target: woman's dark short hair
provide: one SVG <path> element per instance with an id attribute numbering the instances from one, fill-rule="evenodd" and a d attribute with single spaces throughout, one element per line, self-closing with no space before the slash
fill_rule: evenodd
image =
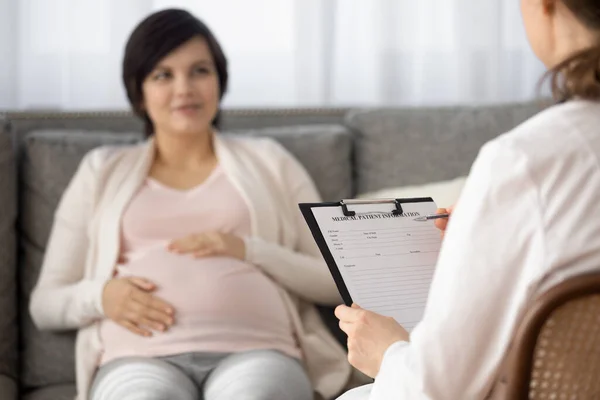
<path id="1" fill-rule="evenodd" d="M 149 136 L 154 133 L 154 128 L 151 120 L 143 108 L 143 98 L 142 85 L 147 76 L 154 70 L 158 62 L 174 50 L 189 40 L 195 37 L 201 37 L 205 39 L 214 60 L 220 87 L 220 98 L 222 99 L 227 89 L 228 78 L 227 65 L 227 60 L 220 45 L 208 27 L 201 21 L 185 10 L 175 9 L 166 9 L 150 15 L 139 24 L 132 33 L 126 45 L 122 69 L 122 77 L 129 101 L 136 115 L 143 119 L 145 123 L 145 133 Z M 218 127 L 220 110 L 212 122 L 214 127 Z"/>

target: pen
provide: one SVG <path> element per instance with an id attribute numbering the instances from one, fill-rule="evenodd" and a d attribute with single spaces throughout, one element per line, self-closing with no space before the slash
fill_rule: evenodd
<path id="1" fill-rule="evenodd" d="M 445 218 L 449 218 L 450 215 L 446 213 L 445 214 L 441 214 L 429 215 L 421 217 L 415 218 L 414 221 L 419 221 L 423 222 L 425 221 L 438 219 Z"/>

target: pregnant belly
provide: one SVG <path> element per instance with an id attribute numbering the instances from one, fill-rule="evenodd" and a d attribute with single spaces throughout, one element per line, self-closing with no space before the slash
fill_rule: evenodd
<path id="1" fill-rule="evenodd" d="M 230 257 L 211 257 L 196 259 L 189 255 L 175 254 L 162 249 L 157 249 L 136 258 L 124 267 L 118 269 L 119 276 L 133 276 L 142 277 L 153 282 L 158 287 L 154 294 L 172 305 L 175 309 L 179 320 L 195 319 L 204 316 L 210 317 L 214 316 L 240 318 L 247 316 L 265 318 L 284 312 L 283 304 L 275 284 L 255 266 Z"/>
<path id="2" fill-rule="evenodd" d="M 142 277 L 151 281 L 158 287 L 154 295 L 171 304 L 175 310 L 175 324 L 166 332 L 155 332 L 151 339 L 138 336 L 107 319 L 101 325 L 101 335 L 106 350 L 127 349 L 133 353 L 155 355 L 175 353 L 173 346 L 183 346 L 187 352 L 192 346 L 196 351 L 216 349 L 223 351 L 236 349 L 236 344 L 257 343 L 261 341 L 290 342 L 286 345 L 293 345 L 290 320 L 276 285 L 255 266 L 232 258 L 218 257 L 195 259 L 188 255 L 173 254 L 161 248 L 133 258 L 127 265 L 119 267 L 117 275 Z M 223 349 L 223 342 L 227 342 L 227 349 Z"/>

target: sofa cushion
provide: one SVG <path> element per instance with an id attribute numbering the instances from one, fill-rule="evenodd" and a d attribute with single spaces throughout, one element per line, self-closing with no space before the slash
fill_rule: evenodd
<path id="1" fill-rule="evenodd" d="M 387 188 L 423 184 L 451 179 L 468 174 L 470 167 L 482 145 L 500 134 L 509 131 L 528 118 L 542 110 L 545 106 L 540 102 L 533 103 L 471 108 L 458 107 L 452 108 L 369 110 L 356 111 L 348 115 L 345 122 L 356 134 L 356 173 L 358 194 Z"/>
<path id="2" fill-rule="evenodd" d="M 98 146 L 133 143 L 141 139 L 141 135 L 131 133 L 64 131 L 34 131 L 23 140 L 21 163 L 21 183 L 20 240 L 22 253 L 20 281 L 21 289 L 22 365 L 24 385 L 28 388 L 36 388 L 48 385 L 74 382 L 74 333 L 61 333 L 41 332 L 36 329 L 27 310 L 30 293 L 37 281 L 55 210 L 62 194 L 85 153 Z M 272 137 L 294 154 L 314 178 L 317 186 L 325 198 L 334 199 L 349 197 L 352 191 L 350 158 L 351 152 L 351 134 L 342 126 L 318 126 L 275 128 L 247 131 L 238 131 L 234 134 Z"/>
<path id="3" fill-rule="evenodd" d="M 448 181 L 436 182 L 420 185 L 416 185 L 393 188 L 388 188 L 377 191 L 360 194 L 355 198 L 359 199 L 377 199 L 431 197 L 435 202 L 438 207 L 446 208 L 454 205 L 458 200 L 466 181 L 467 177 L 460 177 Z"/>
<path id="4" fill-rule="evenodd" d="M 17 337 L 18 326 L 17 313 L 16 260 L 16 239 L 15 226 L 17 210 L 16 168 L 12 141 L 8 133 L 4 131 L 0 124 L 0 374 L 13 378 L 17 378 L 18 372 L 17 359 L 18 355 L 17 350 L 18 346 Z"/>
<path id="5" fill-rule="evenodd" d="M 271 137 L 276 140 L 295 156 L 305 168 L 313 180 L 324 200 L 331 201 L 337 201 L 348 198 L 353 194 L 352 171 L 352 136 L 349 130 L 341 125 L 313 125 L 311 126 L 301 126 L 232 131 L 228 133 L 249 136 Z"/>

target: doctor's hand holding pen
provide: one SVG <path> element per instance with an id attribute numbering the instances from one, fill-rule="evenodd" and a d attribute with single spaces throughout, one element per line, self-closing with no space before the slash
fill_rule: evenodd
<path id="1" fill-rule="evenodd" d="M 454 206 L 447 208 L 439 208 L 436 210 L 436 214 L 427 215 L 418 217 L 414 219 L 415 221 L 426 222 L 434 219 L 435 226 L 441 231 L 441 236 L 443 240 L 449 219 L 450 218 L 454 208 Z"/>
<path id="2" fill-rule="evenodd" d="M 435 225 L 441 232 L 442 240 L 444 237 L 445 233 L 449 219 L 451 216 L 454 206 L 452 206 L 448 208 L 441 208 L 437 209 L 436 214 L 441 214 L 446 215 L 446 217 L 435 219 Z"/>

